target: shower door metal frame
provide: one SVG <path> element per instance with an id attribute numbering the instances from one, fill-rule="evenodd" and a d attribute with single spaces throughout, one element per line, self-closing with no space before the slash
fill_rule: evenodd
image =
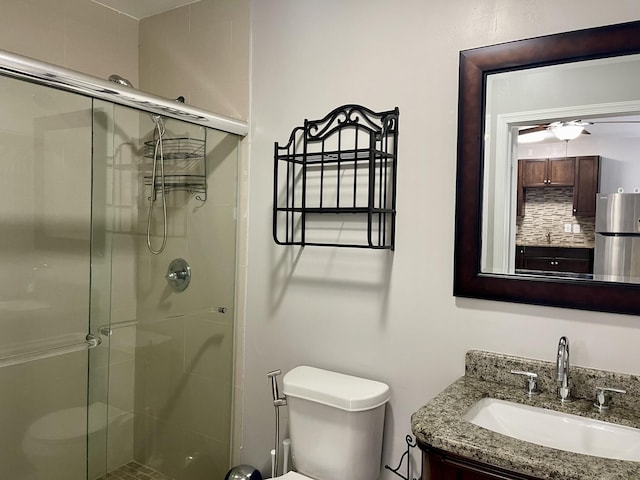
<path id="1" fill-rule="evenodd" d="M 147 112 L 188 122 L 241 136 L 246 136 L 248 132 L 248 126 L 246 122 L 211 112 L 106 80 L 59 66 L 12 53 L 4 50 L 0 50 L 0 74 L 27 81 L 52 87 L 130 107 Z"/>

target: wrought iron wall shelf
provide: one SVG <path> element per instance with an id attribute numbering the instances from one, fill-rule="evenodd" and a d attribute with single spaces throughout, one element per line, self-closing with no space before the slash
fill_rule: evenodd
<path id="1" fill-rule="evenodd" d="M 206 140 L 184 137 L 162 138 L 162 155 L 164 159 L 164 192 L 168 193 L 172 191 L 186 191 L 195 195 L 198 200 L 205 201 L 207 196 L 206 171 Z M 156 148 L 157 138 L 144 143 L 144 156 L 152 160 L 155 154 L 160 155 Z M 155 192 L 150 193 L 155 196 L 163 189 L 159 165 L 156 170 Z M 154 184 L 152 175 L 144 175 L 144 182 L 147 187 Z"/>
<path id="2" fill-rule="evenodd" d="M 276 243 L 283 245 L 309 245 L 382 249 L 395 249 L 397 145 L 399 109 L 376 113 L 358 104 L 338 107 L 320 120 L 305 120 L 304 125 L 294 128 L 286 145 L 281 146 L 276 142 L 274 148 L 273 236 Z"/>

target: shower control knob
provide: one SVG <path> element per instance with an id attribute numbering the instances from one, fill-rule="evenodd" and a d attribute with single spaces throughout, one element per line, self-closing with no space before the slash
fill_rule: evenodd
<path id="1" fill-rule="evenodd" d="M 184 259 L 180 258 L 173 260 L 169 266 L 167 273 L 165 277 L 170 287 L 174 289 L 177 292 L 182 292 L 188 287 L 191 279 L 191 267 Z"/>
<path id="2" fill-rule="evenodd" d="M 185 270 L 181 271 L 173 272 L 168 272 L 166 276 L 168 280 L 175 281 L 179 280 L 183 280 L 188 277 L 188 272 Z"/>

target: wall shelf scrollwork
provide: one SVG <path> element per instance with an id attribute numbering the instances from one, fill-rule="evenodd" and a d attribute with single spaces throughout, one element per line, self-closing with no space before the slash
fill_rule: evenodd
<path id="1" fill-rule="evenodd" d="M 281 146 L 276 142 L 274 148 L 273 236 L 276 243 L 282 245 L 352 247 L 393 250 L 395 245 L 396 187 L 398 126 L 399 109 L 375 112 L 363 106 L 351 104 L 338 107 L 320 120 L 305 120 L 303 126 L 294 128 L 286 145 Z"/>

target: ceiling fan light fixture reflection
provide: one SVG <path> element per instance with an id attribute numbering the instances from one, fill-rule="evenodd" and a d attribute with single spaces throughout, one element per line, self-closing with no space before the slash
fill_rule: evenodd
<path id="1" fill-rule="evenodd" d="M 567 141 L 576 139 L 583 131 L 584 127 L 579 125 L 569 124 L 559 125 L 552 128 L 551 129 L 552 132 L 558 139 Z"/>

